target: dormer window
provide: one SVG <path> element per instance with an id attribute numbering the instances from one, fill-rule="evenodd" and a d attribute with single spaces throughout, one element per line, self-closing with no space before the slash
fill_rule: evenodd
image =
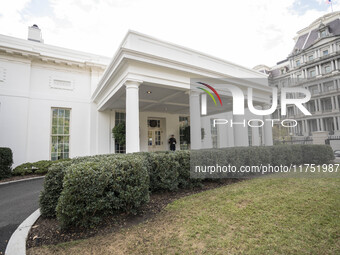
<path id="1" fill-rule="evenodd" d="M 319 38 L 323 38 L 328 36 L 329 34 L 329 30 L 328 26 L 327 26 L 322 23 L 321 23 L 319 27 L 319 31 L 318 32 Z"/>
<path id="2" fill-rule="evenodd" d="M 328 54 L 328 50 L 323 50 L 323 56 L 329 55 Z"/>

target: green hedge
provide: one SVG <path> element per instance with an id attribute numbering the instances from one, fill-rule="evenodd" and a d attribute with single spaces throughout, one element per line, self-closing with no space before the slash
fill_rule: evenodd
<path id="1" fill-rule="evenodd" d="M 84 162 L 95 162 L 102 161 L 110 157 L 115 157 L 117 154 L 112 154 L 110 155 L 100 155 L 84 157 L 80 157 L 74 158 L 70 160 L 64 161 L 54 164 L 50 167 L 48 172 L 45 177 L 44 186 L 43 190 L 40 195 L 39 201 L 41 213 L 44 217 L 56 217 L 56 209 L 59 198 L 63 188 L 63 181 L 66 170 L 68 167 L 74 164 L 78 164 Z"/>
<path id="2" fill-rule="evenodd" d="M 106 158 L 106 160 L 101 162 L 85 162 L 70 166 L 66 172 L 63 182 L 63 189 L 60 196 L 57 207 L 57 217 L 59 222 L 62 227 L 76 226 L 89 227 L 93 226 L 97 223 L 104 217 L 119 211 L 123 211 L 129 213 L 136 213 L 136 209 L 149 201 L 149 177 L 147 168 L 145 166 L 145 157 L 130 154 L 119 157 Z"/>
<path id="3" fill-rule="evenodd" d="M 56 207 L 61 193 L 63 188 L 63 181 L 66 170 L 72 163 L 74 161 L 65 161 L 54 164 L 50 167 L 48 172 L 45 177 L 44 186 L 42 191 L 40 195 L 39 201 L 41 214 L 45 217 L 56 217 Z"/>
<path id="4" fill-rule="evenodd" d="M 32 163 L 28 162 L 20 165 L 15 168 L 14 169 L 12 172 L 13 175 L 20 175 L 39 174 L 45 174 L 47 173 L 49 168 L 54 164 L 62 161 L 66 161 L 70 159 L 60 159 L 62 160 L 53 161 L 47 160 L 43 160 Z"/>
<path id="5" fill-rule="evenodd" d="M 202 179 L 190 179 L 190 160 L 195 159 L 207 165 L 218 161 L 226 165 L 230 164 L 238 167 L 242 165 L 259 165 L 263 164 L 284 165 L 310 163 L 319 164 L 328 163 L 334 158 L 332 148 L 326 145 L 281 145 L 266 147 L 240 147 L 211 150 L 200 150 L 199 153 L 186 151 L 166 152 L 156 152 L 152 153 L 144 152 L 129 154 L 120 154 L 102 155 L 78 158 L 52 165 L 45 178 L 44 189 L 41 194 L 40 199 L 41 212 L 44 217 L 57 217 L 62 227 L 77 226 L 92 226 L 108 215 L 120 211 L 135 213 L 140 206 L 148 201 L 150 191 L 173 191 L 179 188 L 186 188 L 201 185 Z"/>
<path id="6" fill-rule="evenodd" d="M 4 147 L 0 147 L 0 179 L 2 179 L 11 176 L 11 167 L 13 163 L 13 157 L 12 150 L 9 148 Z"/>

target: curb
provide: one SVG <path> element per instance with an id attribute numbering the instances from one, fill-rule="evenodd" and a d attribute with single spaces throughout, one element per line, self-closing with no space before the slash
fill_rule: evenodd
<path id="1" fill-rule="evenodd" d="M 39 177 L 26 178 L 18 180 L 10 181 L 6 182 L 2 182 L 1 181 L 0 186 L 2 185 L 14 183 L 25 181 L 37 179 L 45 178 L 45 176 L 37 176 Z"/>
<path id="2" fill-rule="evenodd" d="M 15 231 L 10 238 L 5 251 L 5 255 L 26 255 L 26 240 L 29 232 L 32 226 L 40 216 L 40 209 L 37 209 L 36 211 L 32 213 L 29 217 L 24 220 Z"/>

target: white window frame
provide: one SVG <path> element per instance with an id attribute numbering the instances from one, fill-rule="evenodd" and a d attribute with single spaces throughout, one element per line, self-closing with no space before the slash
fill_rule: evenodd
<path id="1" fill-rule="evenodd" d="M 50 137 L 49 154 L 49 159 L 52 160 L 52 139 L 53 136 L 58 136 L 58 134 L 53 134 L 52 130 L 53 124 L 53 110 L 56 109 L 61 109 L 68 110 L 70 111 L 69 124 L 69 134 L 67 135 L 63 135 L 64 136 L 68 136 L 69 140 L 68 141 L 68 150 L 69 148 L 68 154 L 68 158 L 71 158 L 71 126 L 72 112 L 72 108 L 64 107 L 52 106 L 50 109 Z M 61 135 L 59 135 L 59 136 L 63 136 Z"/>

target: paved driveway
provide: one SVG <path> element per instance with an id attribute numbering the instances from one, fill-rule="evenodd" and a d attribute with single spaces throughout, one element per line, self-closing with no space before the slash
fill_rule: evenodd
<path id="1" fill-rule="evenodd" d="M 41 179 L 37 179 L 18 182 L 4 185 L 0 185 L 0 255 L 4 254 L 8 240 L 12 234 L 21 223 L 25 219 L 32 213 L 39 208 L 38 204 L 39 194 L 42 189 L 44 180 L 42 177 Z"/>

